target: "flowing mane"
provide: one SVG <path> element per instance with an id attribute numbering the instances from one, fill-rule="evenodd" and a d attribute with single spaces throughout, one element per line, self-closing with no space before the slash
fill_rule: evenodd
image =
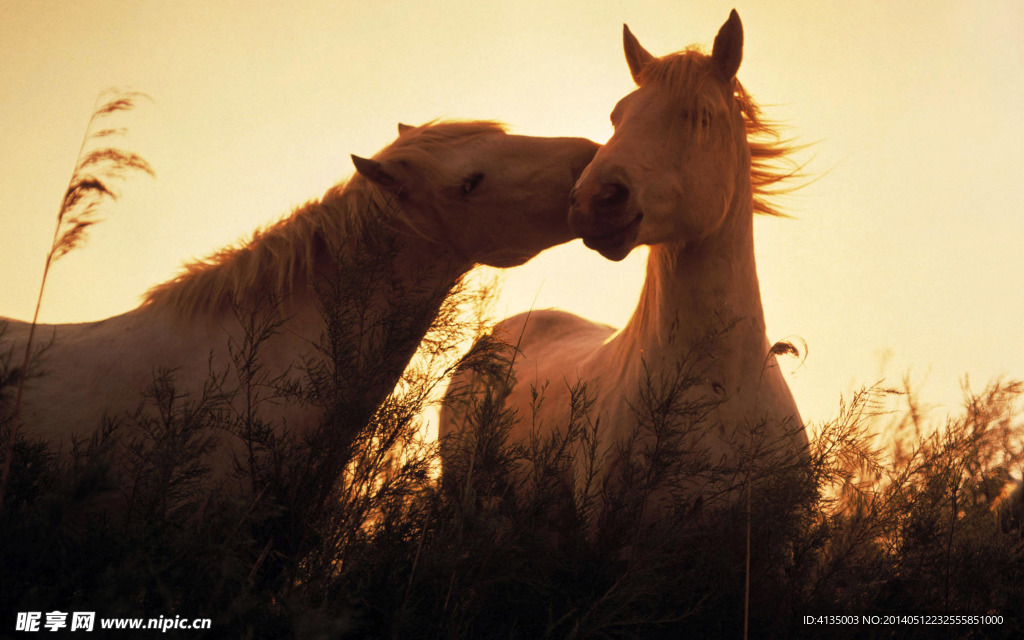
<path id="1" fill-rule="evenodd" d="M 179 275 L 150 289 L 145 296 L 143 305 L 169 307 L 183 316 L 220 314 L 235 305 L 250 306 L 269 291 L 279 299 L 299 285 L 310 282 L 317 265 L 336 251 L 355 251 L 360 246 L 359 237 L 369 221 L 399 220 L 416 230 L 416 223 L 407 217 L 394 196 L 370 181 L 358 176 L 329 189 L 320 200 L 307 203 L 272 225 L 255 231 L 247 242 L 222 249 L 208 257 L 185 265 Z M 397 141 L 377 154 L 377 159 L 412 163 L 421 168 L 428 182 L 442 182 L 451 171 L 436 161 L 436 149 L 480 135 L 505 131 L 503 125 L 489 121 L 456 121 L 405 128 Z"/>
<path id="2" fill-rule="evenodd" d="M 246 305 L 254 302 L 260 293 L 269 291 L 280 296 L 289 293 L 297 284 L 310 281 L 316 264 L 325 256 L 333 239 L 342 238 L 341 245 L 358 234 L 370 214 L 397 210 L 392 198 L 373 185 L 362 181 L 354 181 L 332 187 L 321 200 L 305 204 L 283 219 L 265 228 L 256 230 L 248 242 L 222 249 L 207 258 L 186 264 L 179 275 L 150 289 L 145 296 L 144 305 L 165 306 L 185 316 L 196 314 L 217 314 L 230 308 L 232 304 Z"/>
<path id="3" fill-rule="evenodd" d="M 735 76 L 732 80 L 733 97 L 745 123 L 751 159 L 751 182 L 753 190 L 753 209 L 755 213 L 785 217 L 775 200 L 779 196 L 788 193 L 799 186 L 783 185 L 787 181 L 799 177 L 801 167 L 792 161 L 791 154 L 801 148 L 779 137 L 779 123 L 762 118 L 761 109 Z M 676 103 L 693 113 L 698 113 L 712 106 L 706 103 L 719 97 L 721 93 L 702 90 L 704 84 L 712 77 L 714 70 L 709 57 L 700 46 L 694 45 L 684 50 L 655 59 L 645 66 L 639 78 L 639 85 L 651 83 L 671 94 Z M 700 118 L 691 118 L 690 123 L 699 124 Z"/>

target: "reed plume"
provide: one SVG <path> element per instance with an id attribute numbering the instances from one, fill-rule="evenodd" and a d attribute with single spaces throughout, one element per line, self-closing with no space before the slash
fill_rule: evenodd
<path id="1" fill-rule="evenodd" d="M 101 92 L 86 128 L 73 172 L 58 211 L 57 222 L 51 246 L 47 254 L 29 334 L 26 344 L 13 409 L 11 432 L 8 437 L 0 485 L 0 508 L 2 508 L 19 424 L 19 412 L 43 295 L 51 266 L 59 259 L 84 244 L 87 230 L 100 221 L 103 206 L 118 199 L 119 193 L 113 185 L 138 171 L 155 178 L 155 173 L 149 163 L 139 155 L 105 143 L 112 137 L 122 137 L 127 134 L 127 128 L 104 126 L 109 118 L 119 113 L 132 110 L 140 99 L 150 99 L 143 92 L 109 89 Z"/>

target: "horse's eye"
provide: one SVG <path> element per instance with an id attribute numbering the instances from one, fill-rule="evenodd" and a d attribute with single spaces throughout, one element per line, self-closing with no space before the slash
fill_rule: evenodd
<path id="1" fill-rule="evenodd" d="M 463 194 L 469 194 L 476 188 L 484 176 L 482 173 L 474 173 L 465 180 L 462 186 L 462 190 Z"/>
<path id="2" fill-rule="evenodd" d="M 689 121 L 695 125 L 699 123 L 700 127 L 706 129 L 712 124 L 712 115 L 708 110 L 701 109 L 698 114 L 695 115 L 691 110 L 683 110 L 682 115 L 683 119 Z"/>

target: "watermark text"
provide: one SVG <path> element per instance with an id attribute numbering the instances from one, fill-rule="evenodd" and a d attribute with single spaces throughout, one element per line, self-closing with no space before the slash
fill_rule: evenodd
<path id="1" fill-rule="evenodd" d="M 35 612 L 17 612 L 15 623 L 15 632 L 45 632 L 72 631 L 91 632 L 96 629 L 107 630 L 157 630 L 164 632 L 171 630 L 207 630 L 212 628 L 212 621 L 207 618 L 189 618 L 178 615 L 171 617 L 161 615 L 156 618 L 97 618 L 96 612 L 63 611 Z"/>

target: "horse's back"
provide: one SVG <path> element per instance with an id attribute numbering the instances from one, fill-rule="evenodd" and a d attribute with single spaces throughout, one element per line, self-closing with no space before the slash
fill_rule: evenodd
<path id="1" fill-rule="evenodd" d="M 526 350 L 542 350 L 546 355 L 553 350 L 571 348 L 573 344 L 585 343 L 602 343 L 614 332 L 614 328 L 607 325 L 590 321 L 570 313 L 556 309 L 544 309 L 517 314 L 499 322 L 494 328 L 494 336 L 511 345 L 516 346 L 521 354 L 525 355 Z"/>
<path id="2" fill-rule="evenodd" d="M 534 389 L 543 395 L 548 403 L 561 404 L 570 387 L 580 380 L 577 365 L 610 337 L 616 331 L 608 325 L 593 322 L 562 310 L 547 309 L 524 312 L 507 318 L 496 324 L 491 334 L 479 340 L 472 348 L 466 364 L 460 367 L 450 383 L 440 417 L 439 434 L 441 438 L 472 426 L 467 423 L 468 400 L 478 400 L 484 393 L 503 401 L 505 407 L 517 411 L 520 425 L 529 425 L 532 421 L 526 413 L 530 406 Z M 486 352 L 491 364 L 498 364 L 497 368 L 491 368 L 491 375 L 486 375 L 479 359 L 472 355 Z"/>
<path id="3" fill-rule="evenodd" d="M 0 315 L 0 357 L 7 357 L 7 354 L 16 350 L 19 344 L 23 347 L 31 326 L 29 323 L 6 317 Z"/>
<path id="4" fill-rule="evenodd" d="M 148 341 L 137 345 L 133 339 L 129 314 L 95 322 L 60 324 L 40 324 L 36 326 L 20 410 L 22 432 L 25 436 L 43 440 L 66 450 L 73 438 L 86 439 L 101 426 L 105 415 L 114 416 L 138 404 L 140 395 L 130 393 L 145 386 L 145 382 L 152 379 L 151 372 L 135 366 L 133 355 L 139 352 Z M 2 364 L 10 371 L 21 370 L 31 324 L 14 320 L 6 320 L 6 329 L 0 336 L 0 358 L 4 358 Z"/>

